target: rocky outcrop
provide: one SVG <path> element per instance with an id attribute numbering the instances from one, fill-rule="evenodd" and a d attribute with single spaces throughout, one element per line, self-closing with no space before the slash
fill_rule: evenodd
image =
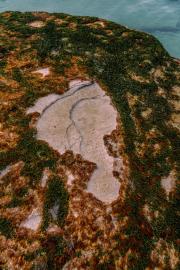
<path id="1" fill-rule="evenodd" d="M 110 203 L 118 198 L 119 194 L 120 183 L 118 181 L 113 175 L 113 163 L 117 162 L 113 157 L 109 155 L 103 141 L 105 135 L 109 134 L 116 129 L 117 121 L 117 112 L 112 104 L 110 99 L 100 87 L 97 83 L 91 82 L 74 82 L 76 83 L 70 82 L 71 88 L 62 95 L 45 97 L 37 101 L 34 107 L 27 110 L 28 113 L 37 111 L 42 113 L 37 123 L 37 139 L 43 140 L 49 143 L 49 145 L 62 154 L 71 149 L 76 154 L 80 154 L 84 159 L 95 163 L 97 167 L 87 185 L 87 191 L 91 193 L 100 200 L 106 203 Z M 45 107 L 43 108 L 39 109 L 41 105 Z"/>

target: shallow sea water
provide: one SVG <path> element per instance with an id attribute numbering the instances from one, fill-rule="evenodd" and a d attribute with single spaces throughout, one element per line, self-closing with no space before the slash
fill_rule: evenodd
<path id="1" fill-rule="evenodd" d="M 132 28 L 137 29 L 151 33 L 159 39 L 172 56 L 180 58 L 180 0 L 0 0 L 0 12 L 9 10 L 28 11 L 37 11 L 60 12 L 76 15 L 84 15 L 95 16 L 114 21 Z"/>

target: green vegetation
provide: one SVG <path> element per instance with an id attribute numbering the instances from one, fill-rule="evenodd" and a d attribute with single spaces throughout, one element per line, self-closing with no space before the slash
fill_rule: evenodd
<path id="1" fill-rule="evenodd" d="M 93 28 L 87 24 L 98 22 L 98 18 L 68 16 L 64 14 L 52 14 L 63 21 L 59 26 L 55 21 L 50 19 L 44 27 L 37 29 L 31 28 L 28 23 L 40 17 L 31 14 L 14 12 L 7 18 L 0 14 L 0 22 L 6 31 L 11 31 L 10 38 L 2 39 L 0 46 L 0 56 L 2 60 L 0 64 L 0 74 L 17 82 L 20 88 L 25 93 L 18 104 L 14 104 L 1 112 L 1 117 L 6 126 L 17 125 L 21 138 L 15 148 L 6 152 L 0 152 L 0 169 L 19 160 L 24 161 L 25 165 L 21 173 L 30 178 L 30 185 L 35 187 L 42 175 L 43 169 L 47 167 L 54 171 L 54 176 L 49 179 L 45 197 L 43 231 L 47 228 L 52 218 L 49 211 L 54 205 L 58 206 L 57 224 L 62 227 L 68 210 L 68 195 L 62 181 L 56 175 L 56 166 L 59 156 L 44 142 L 35 140 L 36 131 L 29 128 L 31 117 L 25 115 L 25 108 L 33 104 L 37 98 L 51 92 L 51 82 L 44 82 L 44 86 L 32 84 L 31 77 L 26 74 L 26 68 L 12 68 L 10 75 L 6 70 L 8 55 L 16 50 L 16 44 L 15 37 L 22 42 L 27 38 L 26 43 L 29 47 L 29 52 L 36 50 L 38 63 L 50 65 L 57 73 L 66 77 L 66 69 L 71 66 L 72 55 L 79 58 L 78 66 L 85 68 L 90 76 L 106 86 L 121 117 L 126 153 L 129 159 L 131 184 L 129 186 L 124 205 L 124 211 L 120 214 L 122 218 L 128 215 L 129 220 L 124 232 L 128 238 L 118 243 L 120 254 L 125 254 L 130 248 L 138 255 L 128 259 L 128 266 L 130 270 L 143 270 L 151 263 L 150 255 L 158 239 L 163 239 L 177 247 L 177 239 L 179 238 L 178 221 L 179 216 L 178 207 L 180 192 L 178 184 L 173 195 L 167 200 L 164 192 L 161 187 L 161 178 L 168 176 L 172 170 L 176 170 L 177 174 L 180 172 L 179 163 L 180 158 L 179 143 L 180 138 L 177 130 L 168 124 L 174 110 L 170 103 L 172 99 L 172 87 L 180 84 L 175 73 L 180 71 L 178 64 L 171 58 L 159 42 L 153 36 L 128 29 L 111 22 L 106 22 L 105 27 Z M 55 269 L 55 258 L 63 255 L 64 243 L 61 238 L 49 240 L 54 247 L 52 258 L 48 259 L 48 269 Z M 159 211 L 159 216 L 150 223 L 141 211 L 146 203 L 152 212 Z M 0 219 L 0 231 L 7 236 L 11 236 L 11 226 L 8 220 Z M 153 71 L 163 68 L 163 77 L 154 78 Z M 21 194 L 23 198 L 24 190 L 20 195 L 12 200 L 12 207 L 18 205 Z M 111 269 L 112 262 L 106 262 L 97 269 Z M 152 112 L 147 118 L 143 118 L 142 112 L 149 108 Z M 1 91 L 14 91 L 0 83 Z M 129 95 L 138 98 L 133 106 L 129 99 Z M 144 154 L 140 156 L 137 145 L 143 146 Z M 159 96 L 158 91 L 159 87 L 164 90 L 166 96 Z M 160 145 L 160 151 L 156 154 L 154 148 L 155 144 Z M 46 241 L 45 246 L 47 256 L 51 249 Z M 155 136 L 148 139 L 148 134 L 155 129 Z M 3 232 L 3 224 L 7 224 L 8 232 Z M 21 50 L 21 57 L 26 57 L 26 50 Z M 36 39 L 30 39 L 34 34 L 38 35 Z M 133 75 L 144 79 L 138 81 Z"/>
<path id="2" fill-rule="evenodd" d="M 67 247 L 65 242 L 62 237 L 58 236 L 51 236 L 46 239 L 42 239 L 42 248 L 39 249 L 33 252 L 29 252 L 24 255 L 24 259 L 27 261 L 33 261 L 39 257 L 44 258 L 42 257 L 46 258 L 42 264 L 41 260 L 40 263 L 33 263 L 33 267 L 30 269 L 49 269 L 47 270 L 61 269 L 61 268 L 67 259 L 68 257 L 64 258 L 64 253 Z M 63 258 L 62 260 L 58 260 L 59 258 Z"/>
<path id="3" fill-rule="evenodd" d="M 10 203 L 9 203 L 4 207 L 11 208 L 12 208 L 20 206 L 23 204 L 23 199 L 21 198 L 16 197 L 18 196 L 13 196 L 13 197 Z"/>
<path id="4" fill-rule="evenodd" d="M 8 238 L 9 238 L 13 237 L 14 233 L 14 229 L 11 223 L 8 219 L 1 217 L 0 218 L 0 233 L 7 237 Z"/>
<path id="5" fill-rule="evenodd" d="M 5 153 L 3 151 L 1 154 L 1 165 L 2 167 L 6 166 L 10 163 L 16 162 L 19 160 L 25 161 L 25 165 L 22 171 L 22 175 L 29 176 L 30 180 L 31 180 L 31 184 L 35 185 L 40 179 L 44 168 L 47 167 L 52 168 L 50 169 L 55 170 L 56 164 L 57 159 L 58 161 L 58 155 L 51 149 L 49 147 L 47 143 L 41 141 L 37 141 L 35 137 L 35 130 L 31 129 L 33 130 L 29 130 L 25 133 L 24 133 L 22 138 L 19 142 L 16 148 L 10 151 Z"/>
<path id="6" fill-rule="evenodd" d="M 46 192 L 45 199 L 44 208 L 44 212 L 43 214 L 44 218 L 43 229 L 46 229 L 48 226 L 50 218 L 50 214 L 49 210 L 55 207 L 58 209 L 57 212 L 57 221 L 59 226 L 62 226 L 64 222 L 64 220 L 67 214 L 68 210 L 68 194 L 65 188 L 63 183 L 59 177 L 55 176 L 49 179 L 49 184 Z"/>
<path id="7" fill-rule="evenodd" d="M 23 175 L 29 176 L 33 184 L 35 184 L 41 178 L 43 169 L 46 167 L 48 167 L 54 170 L 55 168 L 58 157 L 54 152 L 53 150 L 49 148 L 48 144 L 45 143 L 40 141 L 37 141 L 34 136 L 34 131 L 32 130 L 33 131 L 28 131 L 28 133 L 24 135 L 23 139 L 20 142 L 17 148 L 17 152 L 21 155 L 17 155 L 25 162 L 25 165 L 22 172 Z"/>
<path id="8" fill-rule="evenodd" d="M 37 258 L 37 256 L 45 255 L 44 254 L 45 252 L 43 248 L 41 248 L 33 252 L 29 252 L 24 255 L 24 259 L 28 261 L 32 261 Z"/>
<path id="9" fill-rule="evenodd" d="M 12 208 L 17 207 L 23 205 L 25 197 L 28 193 L 28 187 L 24 187 L 20 189 L 16 192 L 13 192 L 12 197 L 11 203 L 10 201 L 8 204 L 6 204 L 5 208 Z"/>
<path id="10" fill-rule="evenodd" d="M 141 254 L 140 259 L 134 262 L 134 269 L 145 269 L 150 262 L 150 254 L 153 247 L 153 237 L 171 239 L 171 241 L 175 240 L 174 233 L 174 228 L 177 234 L 177 210 L 172 206 L 172 202 L 167 202 L 164 197 L 160 184 L 160 177 L 169 175 L 168 174 L 176 163 L 176 157 L 173 152 L 173 144 L 169 145 L 170 138 L 165 131 L 170 129 L 166 124 L 170 117 L 172 111 L 167 99 L 156 95 L 158 86 L 152 79 L 149 73 L 151 68 L 158 68 L 160 65 L 167 66 L 166 62 L 170 59 L 167 54 L 161 46 L 158 41 L 149 35 L 132 32 L 128 30 L 129 34 L 126 40 L 119 43 L 118 38 L 112 45 L 108 43 L 105 53 L 97 59 L 94 56 L 87 60 L 86 64 L 89 68 L 92 75 L 97 79 L 103 82 L 108 88 L 115 104 L 120 114 L 123 125 L 125 136 L 126 151 L 129 157 L 131 169 L 131 174 L 130 178 L 135 189 L 127 197 L 124 207 L 132 206 L 129 215 L 132 219 L 127 229 L 129 237 L 129 246 L 124 247 L 123 252 L 128 251 L 128 248 L 132 248 L 132 238 L 136 243 L 135 249 Z M 132 113 L 127 97 L 127 92 L 138 96 L 140 100 L 143 100 L 143 106 L 152 109 L 152 118 L 147 125 L 145 121 L 140 122 L 140 126 L 138 131 L 136 130 Z M 144 131 L 148 131 L 155 127 L 162 136 L 156 138 L 160 144 L 165 146 L 161 152 L 155 157 L 153 146 L 151 140 L 147 141 L 143 159 L 139 157 L 134 143 L 143 141 L 144 135 Z M 142 207 L 148 201 L 155 212 L 155 210 L 160 211 L 163 222 L 162 227 L 157 226 L 161 223 L 148 225 L 147 221 L 140 214 Z M 138 75 L 149 79 L 151 83 L 142 83 L 135 81 L 129 77 L 129 71 L 135 72 Z M 162 206 L 166 209 L 167 213 L 171 209 L 175 216 L 172 225 L 164 221 L 170 218 L 161 211 Z M 147 59 L 151 64 L 148 69 L 144 66 L 140 67 L 139 63 L 143 63 Z M 178 138 L 178 133 L 174 130 L 174 139 L 177 148 Z M 177 79 L 168 78 L 171 82 L 171 86 L 178 83 Z M 144 223 L 147 231 L 143 232 L 141 228 Z M 173 201 L 177 201 L 175 193 Z M 96 43 L 95 48 L 100 45 Z M 169 95 L 169 88 L 166 94 Z M 137 121 L 141 120 L 137 118 Z"/>

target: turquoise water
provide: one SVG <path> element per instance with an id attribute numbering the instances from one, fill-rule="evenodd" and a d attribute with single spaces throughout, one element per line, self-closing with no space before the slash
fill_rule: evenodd
<path id="1" fill-rule="evenodd" d="M 0 0 L 0 12 L 8 10 L 31 11 L 37 11 L 60 12 L 69 13 L 75 15 L 83 15 L 96 16 L 114 21 L 125 25 L 135 29 L 139 29 L 153 34 L 160 40 L 172 56 L 180 58 L 180 0 Z"/>

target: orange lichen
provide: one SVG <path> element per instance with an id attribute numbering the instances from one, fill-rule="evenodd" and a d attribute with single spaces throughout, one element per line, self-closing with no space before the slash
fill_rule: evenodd
<path id="1" fill-rule="evenodd" d="M 15 147 L 16 146 L 19 139 L 19 135 L 16 132 L 16 127 L 11 126 L 10 128 L 4 128 L 2 124 L 0 124 L 0 145 L 1 151 L 6 151 Z"/>

